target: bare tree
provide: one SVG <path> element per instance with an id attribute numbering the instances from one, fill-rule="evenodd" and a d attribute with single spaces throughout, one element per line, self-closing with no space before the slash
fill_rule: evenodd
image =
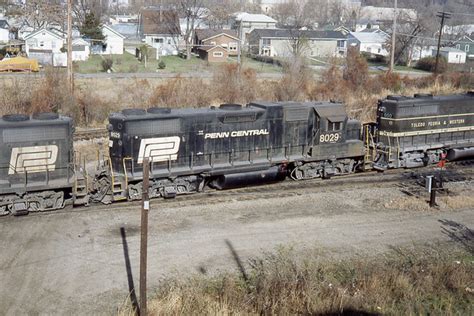
<path id="1" fill-rule="evenodd" d="M 108 0 L 102 0 L 101 1 L 95 0 L 74 0 L 75 3 L 73 7 L 74 15 L 76 23 L 80 26 L 84 24 L 87 15 L 91 13 L 98 19 L 101 20 L 103 16 L 107 13 L 108 5 Z"/>
<path id="2" fill-rule="evenodd" d="M 35 29 L 51 26 L 52 25 L 60 27 L 62 30 L 64 27 L 65 15 L 65 11 L 63 7 L 59 2 L 55 3 L 54 1 L 42 0 L 31 0 L 26 3 L 22 8 L 21 12 L 24 19 L 24 23 L 29 26 L 33 27 Z"/>
<path id="3" fill-rule="evenodd" d="M 281 27 L 292 29 L 309 28 L 313 28 L 315 21 L 316 23 L 314 12 L 313 13 L 314 7 L 312 1 L 300 0 L 291 0 L 277 5 L 272 9 L 271 14 L 279 23 Z"/>
<path id="4" fill-rule="evenodd" d="M 203 4 L 203 0 L 179 0 L 177 5 L 178 7 L 178 11 L 183 15 L 186 20 L 186 28 L 184 31 L 183 37 L 185 42 L 186 52 L 186 59 L 191 59 L 191 52 L 194 33 L 195 30 L 198 25 L 200 19 L 204 18 L 207 14 L 207 9 L 204 8 Z"/>

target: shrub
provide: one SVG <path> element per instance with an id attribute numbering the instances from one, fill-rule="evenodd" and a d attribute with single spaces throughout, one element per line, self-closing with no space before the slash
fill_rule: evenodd
<path id="1" fill-rule="evenodd" d="M 101 63 L 103 71 L 105 72 L 109 72 L 107 71 L 112 70 L 113 64 L 113 59 L 109 57 L 105 57 L 102 61 Z"/>
<path id="2" fill-rule="evenodd" d="M 422 70 L 433 72 L 435 71 L 436 59 L 436 57 L 424 57 L 419 60 L 415 66 L 415 68 Z M 439 56 L 439 59 L 438 72 L 441 73 L 445 72 L 447 69 L 447 61 L 445 57 L 443 56 Z"/>
<path id="3" fill-rule="evenodd" d="M 363 56 L 361 56 L 355 48 L 351 47 L 348 51 L 346 61 L 346 65 L 344 69 L 343 77 L 353 89 L 365 86 L 369 78 L 368 67 L 367 62 Z"/>
<path id="4" fill-rule="evenodd" d="M 161 69 L 161 70 L 166 68 L 166 63 L 162 60 L 160 60 L 158 64 L 158 68 Z"/>

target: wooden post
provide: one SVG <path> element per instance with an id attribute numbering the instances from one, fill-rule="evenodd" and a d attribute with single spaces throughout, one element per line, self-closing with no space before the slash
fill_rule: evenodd
<path id="1" fill-rule="evenodd" d="M 148 223 L 149 201 L 149 159 L 144 157 L 143 166 L 143 176 L 142 199 L 141 224 L 141 234 L 140 257 L 140 309 L 139 314 L 142 316 L 147 316 L 147 293 L 146 289 L 147 275 L 147 252 L 148 230 Z"/>
<path id="2" fill-rule="evenodd" d="M 74 77 L 73 73 L 72 54 L 72 1 L 74 0 L 68 0 L 67 5 L 67 74 L 68 86 L 71 94 L 74 90 Z"/>
<path id="3" fill-rule="evenodd" d="M 444 11 L 442 12 L 438 12 L 438 13 L 437 17 L 441 18 L 440 27 L 438 38 L 438 42 L 437 49 L 435 65 L 435 74 L 438 74 L 439 70 L 438 71 L 439 63 L 439 55 L 441 44 L 441 38 L 445 21 L 445 19 L 449 19 L 450 18 L 450 14 L 446 13 Z"/>
<path id="4" fill-rule="evenodd" d="M 393 20 L 391 44 L 392 45 L 391 49 L 391 53 L 390 64 L 389 72 L 393 72 L 394 71 L 394 67 L 395 61 L 394 62 L 395 54 L 396 37 L 397 17 L 397 0 L 395 0 L 394 5 L 394 16 Z"/>

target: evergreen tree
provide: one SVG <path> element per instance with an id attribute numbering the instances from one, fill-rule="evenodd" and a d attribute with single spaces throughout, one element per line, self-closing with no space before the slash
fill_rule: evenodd
<path id="1" fill-rule="evenodd" d="M 90 39 L 93 40 L 93 44 L 96 45 L 102 44 L 105 39 L 104 35 L 102 33 L 100 19 L 95 16 L 93 12 L 91 12 L 86 14 L 84 22 L 81 28 L 80 29 L 81 34 L 85 37 Z"/>

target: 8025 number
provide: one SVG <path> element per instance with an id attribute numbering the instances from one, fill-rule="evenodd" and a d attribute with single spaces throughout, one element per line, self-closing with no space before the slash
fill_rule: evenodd
<path id="1" fill-rule="evenodd" d="M 340 137 L 340 134 L 338 133 L 330 133 L 328 134 L 324 134 L 320 135 L 320 143 L 330 143 L 339 141 Z"/>

